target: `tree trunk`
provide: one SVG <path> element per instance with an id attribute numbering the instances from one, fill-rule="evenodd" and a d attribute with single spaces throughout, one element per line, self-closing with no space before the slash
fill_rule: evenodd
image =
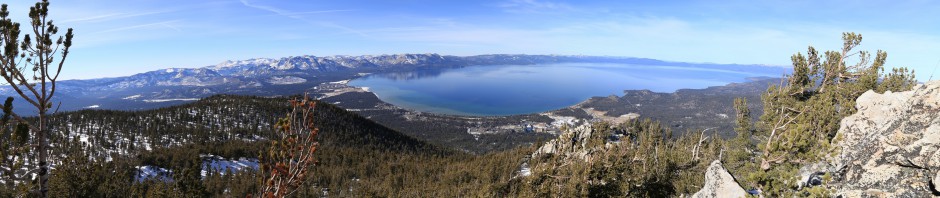
<path id="1" fill-rule="evenodd" d="M 47 197 L 48 185 L 47 187 L 48 175 L 48 168 L 47 149 L 48 145 L 46 135 L 47 130 L 45 124 L 46 115 L 46 111 L 44 108 L 40 108 L 39 114 L 38 116 L 39 120 L 38 129 L 36 137 L 39 145 L 37 150 L 38 154 L 39 168 L 39 189 L 41 197 Z M 44 105 L 45 103 L 41 104 Z"/>

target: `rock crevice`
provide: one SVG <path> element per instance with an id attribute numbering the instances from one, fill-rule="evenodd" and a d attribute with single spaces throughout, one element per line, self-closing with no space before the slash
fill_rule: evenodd
<path id="1" fill-rule="evenodd" d="M 832 184 L 837 194 L 846 197 L 925 197 L 938 196 L 936 184 L 940 175 L 940 81 L 933 81 L 923 85 L 916 86 L 910 91 L 880 94 L 870 91 L 863 94 L 856 101 L 857 113 L 843 119 L 835 141 L 839 155 L 830 158 L 830 162 L 837 170 Z"/>

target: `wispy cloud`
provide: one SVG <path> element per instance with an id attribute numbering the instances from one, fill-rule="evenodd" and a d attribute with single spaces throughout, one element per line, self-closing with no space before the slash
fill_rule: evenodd
<path id="1" fill-rule="evenodd" d="M 356 11 L 352 9 L 343 9 L 341 10 L 322 10 L 316 11 L 298 12 L 294 12 L 278 13 L 278 15 L 287 16 L 298 16 L 315 14 L 332 13 L 341 12 L 345 12 Z"/>
<path id="2" fill-rule="evenodd" d="M 240 0 L 241 3 L 246 6 L 254 8 L 268 11 L 276 13 L 280 15 L 288 16 L 286 14 L 290 13 L 288 12 L 283 10 L 268 6 L 253 4 L 249 2 L 246 0 Z"/>
<path id="3" fill-rule="evenodd" d="M 106 33 L 123 31 L 150 27 L 161 27 L 174 30 L 178 32 L 181 32 L 182 30 L 174 25 L 173 24 L 181 20 L 171 20 L 169 21 L 165 21 L 153 23 L 144 24 L 128 26 L 110 29 L 92 33 L 93 34 L 99 34 Z"/>
<path id="4" fill-rule="evenodd" d="M 504 11 L 514 13 L 549 13 L 571 11 L 577 10 L 573 6 L 563 3 L 550 2 L 535 0 L 509 0 L 498 5 L 498 7 L 501 7 Z"/>
<path id="5" fill-rule="evenodd" d="M 840 7 L 840 2 L 821 3 L 815 7 L 808 2 L 766 2 L 762 1 L 710 2 L 615 1 L 593 2 L 562 0 L 497 0 L 486 3 L 442 0 L 437 8 L 429 9 L 419 1 L 361 3 L 353 1 L 336 1 L 327 6 L 300 1 L 226 0 L 201 1 L 197 3 L 185 0 L 160 0 L 142 1 L 129 4 L 113 0 L 78 1 L 63 1 L 55 5 L 58 22 L 65 22 L 62 27 L 75 27 L 81 40 L 75 45 L 84 47 L 89 57 L 105 53 L 92 50 L 145 48 L 170 56 L 190 56 L 204 52 L 214 52 L 192 60 L 216 60 L 212 58 L 236 58 L 240 56 L 291 55 L 297 51 L 314 51 L 327 54 L 350 54 L 424 52 L 465 55 L 493 53 L 572 54 L 630 56 L 680 61 L 730 63 L 756 63 L 789 65 L 789 54 L 805 50 L 807 45 L 813 45 L 819 49 L 838 49 L 841 45 L 839 36 L 842 31 L 855 31 L 866 35 L 862 47 L 870 50 L 883 49 L 890 52 L 889 65 L 913 66 L 919 71 L 930 71 L 936 62 L 940 36 L 932 26 L 938 19 L 931 11 L 940 7 L 937 3 L 863 3 Z M 174 48 L 166 48 L 168 42 L 195 43 L 186 53 Z M 100 58 L 94 57 L 84 62 L 89 67 L 101 65 Z M 875 16 L 863 14 L 871 11 L 887 14 Z M 127 54 L 142 53 L 137 50 L 125 50 Z M 270 42 L 270 38 L 279 39 L 285 42 Z M 150 58 L 148 62 L 168 61 Z M 12 13 L 14 17 L 27 13 Z"/>
<path id="6" fill-rule="evenodd" d="M 89 21 L 99 20 L 104 19 L 113 18 L 113 17 L 122 15 L 124 13 L 111 13 L 113 14 L 108 14 L 93 16 L 89 17 L 81 18 L 66 20 L 62 21 L 62 23 L 78 22 Z"/>
<path id="7" fill-rule="evenodd" d="M 119 19 L 137 17 L 152 15 L 168 13 L 173 11 L 167 10 L 165 11 L 156 11 L 136 13 L 116 13 L 106 14 L 94 16 L 72 19 L 62 21 L 62 23 L 67 23 L 90 22 L 99 22 Z"/>
<path id="8" fill-rule="evenodd" d="M 296 12 L 292 12 L 284 10 L 269 6 L 255 4 L 251 3 L 247 0 L 240 0 L 241 3 L 246 6 L 275 13 L 282 16 L 292 18 L 298 20 L 303 21 L 309 24 L 314 25 L 339 29 L 352 33 L 365 37 L 370 37 L 370 36 L 361 31 L 345 26 L 330 22 L 312 21 L 307 19 L 302 16 L 308 14 L 338 12 L 353 11 L 351 10 L 322 10 L 316 11 Z"/>

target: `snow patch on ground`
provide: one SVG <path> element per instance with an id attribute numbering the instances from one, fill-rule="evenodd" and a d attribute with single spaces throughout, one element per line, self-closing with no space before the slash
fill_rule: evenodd
<path id="1" fill-rule="evenodd" d="M 80 133 L 76 135 L 79 137 L 79 141 L 85 144 L 85 145 L 89 145 L 92 143 L 89 140 L 89 136 L 83 133 Z"/>
<path id="2" fill-rule="evenodd" d="M 207 176 L 210 169 L 213 171 L 223 174 L 228 170 L 234 172 L 242 170 L 246 168 L 257 169 L 259 168 L 259 163 L 257 159 L 249 158 L 240 158 L 236 160 L 230 160 L 223 158 L 219 156 L 211 155 L 200 155 L 203 159 L 203 169 L 201 173 L 203 177 Z"/>
<path id="3" fill-rule="evenodd" d="M 206 177 L 210 170 L 221 174 L 225 174 L 227 170 L 234 172 L 248 168 L 253 169 L 259 169 L 259 163 L 257 159 L 252 158 L 226 159 L 219 156 L 208 154 L 201 154 L 200 156 L 203 161 L 201 175 L 202 177 Z M 138 170 L 137 181 L 141 181 L 155 177 L 164 181 L 169 181 L 172 177 L 171 175 L 173 171 L 171 170 L 155 166 L 135 166 Z"/>
<path id="4" fill-rule="evenodd" d="M 292 76 L 285 76 L 283 77 L 274 77 L 270 78 L 267 82 L 275 85 L 279 85 L 296 84 L 303 83 L 307 81 L 306 79 Z"/>
<path id="5" fill-rule="evenodd" d="M 138 174 L 136 178 L 136 181 L 142 181 L 152 177 L 155 177 L 163 181 L 169 181 L 170 179 L 170 173 L 172 173 L 172 170 L 170 170 L 163 168 L 155 166 L 135 166 L 138 170 Z"/>
<path id="6" fill-rule="evenodd" d="M 521 176 L 526 177 L 531 175 L 531 169 L 528 165 L 527 163 L 524 163 L 522 167 L 519 172 Z"/>
<path id="7" fill-rule="evenodd" d="M 514 172 L 516 173 L 514 177 L 513 175 L 513 179 L 521 177 L 527 177 L 533 174 L 532 173 L 532 172 L 528 162 L 523 162 L 518 170 L 518 171 Z"/>
<path id="8" fill-rule="evenodd" d="M 179 98 L 175 99 L 159 99 L 145 100 L 142 101 L 150 103 L 158 102 L 162 102 L 179 101 L 195 101 L 201 99 L 199 98 Z"/>

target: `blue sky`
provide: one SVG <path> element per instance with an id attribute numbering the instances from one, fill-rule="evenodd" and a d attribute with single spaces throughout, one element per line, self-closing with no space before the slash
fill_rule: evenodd
<path id="1" fill-rule="evenodd" d="M 63 72 L 63 78 L 76 79 L 122 76 L 169 67 L 199 67 L 217 64 L 223 61 L 265 57 L 276 58 L 297 55 L 351 55 L 411 53 L 437 53 L 449 55 L 469 55 L 503 53 L 627 56 L 687 62 L 789 65 L 790 55 L 805 50 L 809 44 L 824 50 L 839 49 L 841 32 L 852 31 L 863 34 L 862 50 L 887 50 L 889 67 L 904 66 L 916 69 L 918 80 L 927 80 L 940 60 L 940 4 L 929 1 L 683 1 L 627 1 L 495 0 L 473 1 L 430 0 L 353 0 L 331 1 L 193 0 L 79 0 L 51 2 L 51 16 L 61 27 L 75 27 L 74 46 Z M 23 20 L 31 1 L 9 1 L 12 18 Z"/>

